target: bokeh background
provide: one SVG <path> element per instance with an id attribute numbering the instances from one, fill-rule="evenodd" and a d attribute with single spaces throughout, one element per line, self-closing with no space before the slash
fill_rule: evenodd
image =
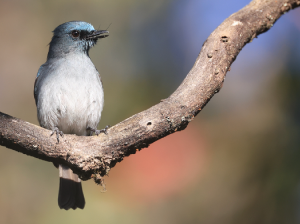
<path id="1" fill-rule="evenodd" d="M 171 135 L 136 153 L 115 166 L 105 179 L 107 191 L 90 180 L 83 183 L 87 203 L 84 210 L 68 211 L 60 210 L 57 205 L 58 185 L 58 171 L 52 164 L 0 147 L 0 224 L 101 223 L 120 223 L 171 224 L 192 223 L 221 224 L 300 223 L 300 53 L 300 8 L 283 15 L 271 30 L 255 39 L 242 50 L 227 75 L 223 88 L 185 130 Z M 105 106 L 99 128 L 108 124 L 113 125 L 134 114 L 150 107 L 171 94 L 182 81 L 192 66 L 206 38 L 225 18 L 248 4 L 250 0 L 159 0 L 54 0 L 50 1 L 34 0 L 0 0 L 0 111 L 38 125 L 33 94 L 33 85 L 39 66 L 45 62 L 53 29 L 61 23 L 73 20 L 86 21 L 101 29 L 109 28 L 110 36 L 98 42 L 97 46 L 91 50 L 90 56 L 102 76 L 105 93 Z"/>

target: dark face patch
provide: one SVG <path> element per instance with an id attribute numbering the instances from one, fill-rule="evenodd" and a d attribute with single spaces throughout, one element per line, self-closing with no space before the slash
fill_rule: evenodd
<path id="1" fill-rule="evenodd" d="M 92 32 L 90 32 L 83 30 L 72 30 L 70 34 L 70 36 L 74 39 L 78 39 L 82 40 L 86 39 L 86 37 Z"/>

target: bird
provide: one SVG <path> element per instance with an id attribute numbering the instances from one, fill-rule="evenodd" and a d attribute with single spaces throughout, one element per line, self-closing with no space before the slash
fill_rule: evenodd
<path id="1" fill-rule="evenodd" d="M 89 50 L 96 44 L 98 40 L 109 36 L 108 30 L 97 30 L 89 23 L 81 21 L 71 21 L 62 24 L 54 29 L 52 39 L 49 45 L 49 50 L 46 62 L 40 66 L 34 84 L 34 97 L 37 109 L 37 116 L 40 126 L 52 131 L 51 135 L 55 134 L 58 143 L 65 134 L 75 134 L 81 136 L 89 136 L 93 134 L 106 133 L 108 126 L 101 130 L 97 130 L 104 104 L 104 95 L 102 81 L 98 71 L 89 57 Z M 58 199 L 58 204 L 60 208 L 65 210 L 78 208 L 83 209 L 85 205 L 85 201 L 80 178 L 67 166 L 63 164 L 58 164 L 60 181 Z"/>

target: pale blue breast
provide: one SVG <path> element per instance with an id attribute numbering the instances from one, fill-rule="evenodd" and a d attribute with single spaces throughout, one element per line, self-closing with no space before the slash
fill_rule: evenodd
<path id="1" fill-rule="evenodd" d="M 57 127 L 65 133 L 81 135 L 87 135 L 86 128 L 89 126 L 96 129 L 100 120 L 104 102 L 104 97 L 102 85 L 98 73 L 89 57 L 83 54 L 77 55 L 73 54 L 72 56 L 69 56 L 50 63 L 51 67 L 44 69 L 41 75 L 45 76 L 43 81 L 39 87 L 38 106 L 38 117 L 42 126 L 49 129 L 53 129 L 53 127 Z"/>

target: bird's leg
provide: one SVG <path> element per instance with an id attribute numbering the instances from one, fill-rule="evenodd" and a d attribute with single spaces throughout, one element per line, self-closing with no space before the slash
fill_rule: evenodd
<path id="1" fill-rule="evenodd" d="M 91 133 L 91 136 L 93 132 L 94 133 L 98 136 L 100 133 L 105 133 L 107 135 L 108 134 L 107 131 L 110 127 L 108 124 L 104 129 L 99 130 L 89 127 L 87 127 L 87 131 L 88 129 Z"/>
<path id="2" fill-rule="evenodd" d="M 64 137 L 64 133 L 61 131 L 56 127 L 54 127 L 54 129 L 52 131 L 51 135 L 49 136 L 51 136 L 55 133 L 56 133 L 56 137 L 59 144 L 59 135 L 62 137 Z"/>

